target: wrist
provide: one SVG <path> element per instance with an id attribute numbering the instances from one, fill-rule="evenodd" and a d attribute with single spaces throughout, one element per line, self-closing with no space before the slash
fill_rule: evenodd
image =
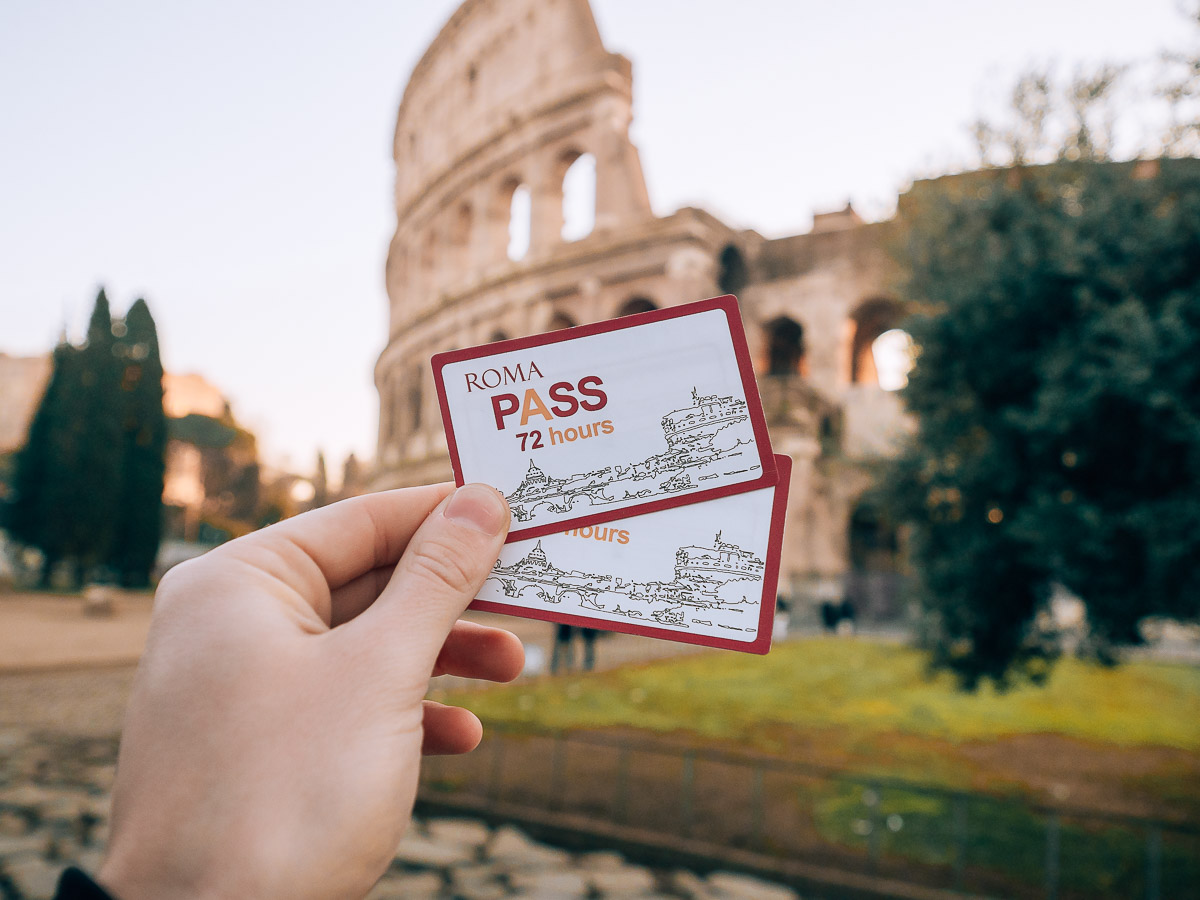
<path id="1" fill-rule="evenodd" d="M 208 884 L 203 884 L 197 879 L 189 878 L 177 871 L 166 856 L 143 850 L 133 853 L 125 853 L 119 845 L 110 848 L 103 863 L 94 877 L 95 881 L 116 900 L 162 900 L 215 898 L 221 895 Z"/>

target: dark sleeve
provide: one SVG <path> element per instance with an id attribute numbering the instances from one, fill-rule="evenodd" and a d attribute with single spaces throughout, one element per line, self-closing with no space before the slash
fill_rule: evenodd
<path id="1" fill-rule="evenodd" d="M 117 900 L 114 897 L 94 882 L 86 873 L 75 867 L 69 867 L 62 873 L 55 896 L 55 900 Z"/>

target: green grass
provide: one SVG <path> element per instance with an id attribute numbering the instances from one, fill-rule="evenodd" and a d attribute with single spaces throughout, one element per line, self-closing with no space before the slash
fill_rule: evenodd
<path id="1" fill-rule="evenodd" d="M 974 694 L 959 692 L 949 676 L 928 677 L 923 654 L 910 648 L 864 640 L 815 638 L 786 642 L 764 658 L 732 653 L 705 653 L 592 675 L 569 676 L 438 697 L 474 710 L 486 722 L 542 730 L 618 729 L 656 733 L 697 745 L 741 746 L 857 774 L 901 777 L 929 786 L 972 790 L 965 809 L 970 825 L 965 860 L 969 870 L 1035 889 L 1043 875 L 1046 824 L 1043 815 L 1021 799 L 1196 821 L 1200 806 L 1200 668 L 1140 661 L 1110 669 L 1074 660 L 1061 661 L 1044 687 L 1024 686 L 1001 694 L 987 687 Z M 792 800 L 826 842 L 866 853 L 868 822 L 884 858 L 946 869 L 955 859 L 954 798 L 946 794 L 887 785 L 875 798 L 861 783 L 836 778 L 811 783 Z M 1061 884 L 1067 896 L 1124 897 L 1143 893 L 1145 837 L 1141 829 L 1065 817 L 1061 823 Z M 1166 832 L 1162 849 L 1164 897 L 1200 879 L 1195 838 Z"/>
<path id="2" fill-rule="evenodd" d="M 1200 750 L 1200 668 L 1171 664 L 1134 661 L 1113 670 L 1074 660 L 1060 661 L 1045 687 L 1024 686 L 1002 694 L 986 687 L 973 694 L 958 692 L 949 676 L 927 678 L 924 655 L 910 648 L 861 640 L 815 638 L 784 643 L 765 658 L 733 653 L 709 653 L 588 676 L 555 679 L 452 696 L 489 721 L 534 724 L 553 729 L 631 726 L 655 732 L 684 731 L 709 738 L 736 739 L 769 750 L 780 750 L 780 730 L 837 729 L 847 742 L 893 733 L 952 742 L 984 741 L 1012 735 L 1050 734 L 1125 747 L 1148 746 Z"/>
<path id="3" fill-rule="evenodd" d="M 695 745 L 741 746 L 861 775 L 898 776 L 928 786 L 969 790 L 967 871 L 1035 891 L 1044 875 L 1046 824 L 1042 813 L 1021 800 L 1197 821 L 1200 808 L 1200 668 L 1140 661 L 1110 669 L 1074 660 L 1061 661 L 1044 687 L 1024 686 L 1001 694 L 987 687 L 974 694 L 959 692 L 949 676 L 928 677 L 924 655 L 910 648 L 864 640 L 815 638 L 786 642 L 764 658 L 732 653 L 705 653 L 592 675 L 569 676 L 438 697 L 473 710 L 487 723 L 556 731 L 616 729 L 660 734 Z M 883 858 L 946 870 L 956 861 L 955 800 L 950 795 L 889 785 L 876 796 L 860 782 L 834 778 L 810 783 L 791 800 L 827 843 L 866 854 L 871 828 Z M 1060 870 L 1064 897 L 1128 897 L 1144 893 L 1146 837 L 1141 828 L 1068 817 L 1062 820 Z M 1195 838 L 1166 831 L 1162 848 L 1162 883 L 1168 897 L 1200 879 Z"/>

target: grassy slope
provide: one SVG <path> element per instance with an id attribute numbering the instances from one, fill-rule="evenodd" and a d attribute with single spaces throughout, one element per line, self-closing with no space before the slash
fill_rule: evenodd
<path id="1" fill-rule="evenodd" d="M 656 732 L 685 731 L 714 739 L 735 739 L 773 751 L 785 750 L 780 737 L 788 730 L 835 728 L 849 738 L 897 733 L 958 743 L 1027 734 L 1050 734 L 1129 747 L 1154 746 L 1200 751 L 1200 668 L 1138 661 L 1111 670 L 1072 660 L 1062 661 L 1045 688 L 1024 687 L 1001 695 L 987 688 L 974 695 L 957 692 L 948 677 L 927 678 L 922 655 L 909 648 L 860 640 L 818 638 L 786 642 L 764 658 L 731 653 L 708 653 L 595 675 L 553 679 L 453 697 L 490 721 L 535 723 L 548 728 L 631 726 Z"/>
<path id="2" fill-rule="evenodd" d="M 896 775 L 923 783 L 1029 796 L 1044 801 L 1193 822 L 1200 810 L 1200 668 L 1137 661 L 1111 670 L 1068 659 L 1056 667 L 1046 687 L 963 694 L 946 677 L 927 678 L 923 656 L 910 648 L 861 640 L 818 638 L 787 642 L 765 658 L 729 653 L 707 653 L 587 676 L 571 676 L 440 697 L 476 711 L 486 722 L 525 724 L 541 729 L 642 729 L 702 743 L 735 744 L 857 772 Z M 1064 888 L 1091 898 L 1142 894 L 1144 836 L 1125 830 L 1097 832 L 1066 822 L 1062 832 Z M 972 800 L 969 863 L 1021 882 L 1038 883 L 1044 851 L 1044 821 L 1025 809 Z M 880 811 L 902 825 L 882 838 L 885 855 L 941 865 L 949 861 L 948 825 L 954 814 L 948 801 L 898 790 L 886 791 Z M 861 788 L 833 783 L 797 800 L 826 839 L 837 845 L 866 848 L 860 828 L 867 814 Z M 1163 884 L 1169 891 L 1195 880 L 1194 847 L 1171 838 L 1164 847 Z"/>

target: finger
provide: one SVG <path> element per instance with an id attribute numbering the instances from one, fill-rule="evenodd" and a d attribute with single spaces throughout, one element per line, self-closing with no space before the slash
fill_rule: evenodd
<path id="1" fill-rule="evenodd" d="M 480 484 L 462 486 L 438 506 L 419 527 L 400 558 L 390 582 L 373 605 L 343 630 L 347 638 L 361 637 L 369 631 L 368 641 L 391 659 L 402 660 L 412 671 L 430 673 L 454 622 L 473 599 L 499 555 L 509 524 L 509 509 L 503 497 L 496 489 Z"/>
<path id="2" fill-rule="evenodd" d="M 466 753 L 478 746 L 483 734 L 482 724 L 476 715 L 465 709 L 441 704 L 426 699 L 423 703 L 423 723 L 424 731 L 422 749 L 423 755 L 445 755 Z"/>
<path id="3" fill-rule="evenodd" d="M 389 581 L 395 569 L 394 564 L 375 568 L 355 578 L 331 592 L 332 617 L 330 622 L 331 628 L 341 625 L 353 619 L 367 609 L 379 596 Z"/>
<path id="4" fill-rule="evenodd" d="M 454 488 L 448 483 L 366 494 L 296 516 L 217 548 L 209 556 L 214 560 L 234 557 L 282 583 L 309 602 L 327 624 L 335 618 L 343 620 L 351 617 L 332 610 L 332 592 L 375 568 L 394 564 L 415 532 L 430 513 Z M 350 594 L 361 602 L 362 594 L 355 591 Z"/>
<path id="5" fill-rule="evenodd" d="M 503 682 L 511 681 L 521 673 L 524 663 L 524 651 L 520 640 L 512 633 L 503 629 L 490 627 L 459 619 L 452 628 L 438 656 L 433 672 L 434 676 L 449 675 Z"/>

